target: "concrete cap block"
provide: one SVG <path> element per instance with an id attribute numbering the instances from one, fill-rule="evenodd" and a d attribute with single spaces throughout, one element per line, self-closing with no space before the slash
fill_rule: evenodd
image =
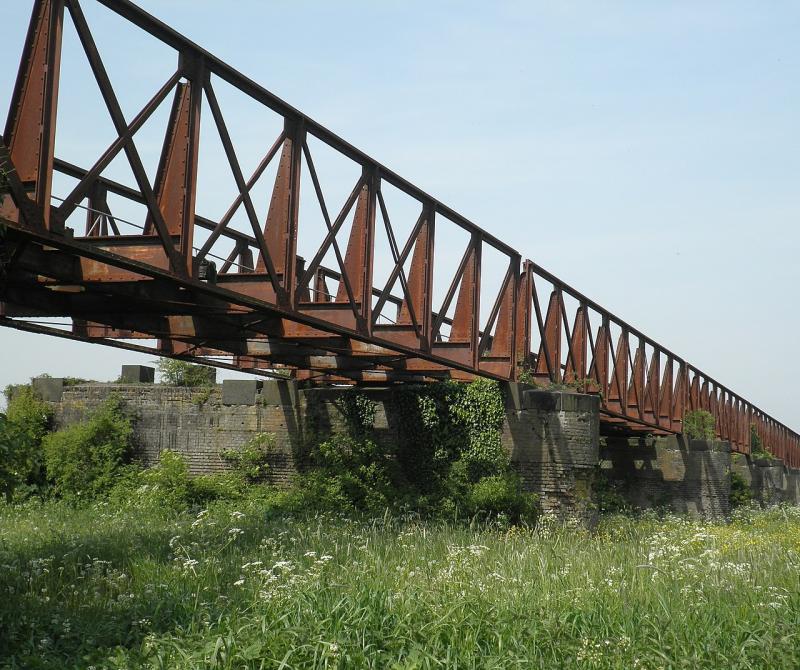
<path id="1" fill-rule="evenodd" d="M 507 408 L 518 411 L 524 408 L 524 393 L 530 390 L 534 390 L 534 387 L 528 384 L 516 382 L 504 382 L 502 385 Z"/>
<path id="2" fill-rule="evenodd" d="M 566 392 L 560 392 L 560 405 L 559 410 L 567 412 L 574 412 L 578 413 L 589 412 L 595 412 L 599 410 L 600 401 L 599 396 L 591 394 L 572 393 Z"/>
<path id="3" fill-rule="evenodd" d="M 155 368 L 149 366 L 137 365 L 123 365 L 121 369 L 121 374 L 120 379 L 121 383 L 154 383 L 155 375 Z"/>
<path id="4" fill-rule="evenodd" d="M 560 411 L 580 413 L 585 412 L 599 412 L 600 400 L 596 395 L 534 389 L 534 390 L 523 390 L 523 407 L 530 409 L 537 409 L 543 411 Z"/>
<path id="5" fill-rule="evenodd" d="M 32 380 L 32 384 L 35 391 L 41 396 L 42 400 L 49 402 L 61 402 L 64 386 L 64 378 L 39 377 Z"/>
<path id="6" fill-rule="evenodd" d="M 264 382 L 261 390 L 260 401 L 266 405 L 295 405 L 298 401 L 298 393 L 297 382 L 293 380 L 269 380 Z"/>
<path id="7" fill-rule="evenodd" d="M 755 464 L 761 467 L 782 467 L 783 463 L 778 460 L 767 458 L 758 458 L 754 460 Z"/>
<path id="8" fill-rule="evenodd" d="M 560 407 L 560 400 L 557 393 L 544 390 L 534 389 L 523 391 L 523 407 L 526 409 L 533 409 L 545 411 L 557 411 Z"/>
<path id="9" fill-rule="evenodd" d="M 262 386 L 262 382 L 258 380 L 233 380 L 227 379 L 223 380 L 222 399 L 222 403 L 228 405 L 254 405 L 256 401 L 257 395 Z"/>
<path id="10" fill-rule="evenodd" d="M 721 440 L 689 439 L 686 442 L 690 450 L 695 451 L 704 451 L 727 452 L 731 452 L 731 446 L 729 442 Z"/>

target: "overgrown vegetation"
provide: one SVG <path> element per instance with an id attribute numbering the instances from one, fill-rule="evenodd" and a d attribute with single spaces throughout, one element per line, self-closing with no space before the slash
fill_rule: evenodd
<path id="1" fill-rule="evenodd" d="M 764 444 L 758 432 L 757 426 L 754 424 L 750 424 L 750 441 L 751 453 L 750 455 L 752 459 L 757 459 L 778 460 Z"/>
<path id="2" fill-rule="evenodd" d="M 445 383 L 397 391 L 393 400 L 400 409 L 399 444 L 392 448 L 375 436 L 376 404 L 357 391 L 344 394 L 340 405 L 345 424 L 338 430 L 308 444 L 305 467 L 286 490 L 263 487 L 259 495 L 270 498 L 275 507 L 289 511 L 331 511 L 374 514 L 412 510 L 425 516 L 452 519 L 494 519 L 507 523 L 534 522 L 537 498 L 524 492 L 499 437 L 505 415 L 504 398 L 497 382 L 480 379 L 470 384 Z M 249 487 L 265 484 L 269 473 L 268 459 L 275 446 L 272 434 L 261 433 L 240 448 L 224 450 L 220 455 L 232 469 L 225 474 L 190 477 L 185 460 L 178 454 L 164 451 L 157 466 L 147 470 L 131 462 L 132 423 L 117 399 L 112 398 L 82 423 L 46 435 L 49 408 L 36 399 L 30 387 L 23 387 L 3 426 L 4 443 L 15 440 L 20 453 L 32 458 L 38 454 L 42 483 L 47 482 L 50 494 L 71 500 L 109 496 L 117 501 L 137 491 L 148 492 L 174 510 L 222 498 L 240 499 Z M 11 457 L 6 461 L 14 472 L 3 479 L 21 482 L 21 468 Z M 32 437 L 22 443 L 6 424 L 24 428 Z M 11 483 L 5 484 L 11 498 Z"/>
<path id="3" fill-rule="evenodd" d="M 31 386 L 10 386 L 5 389 L 7 409 L 5 414 L 0 413 L 0 491 L 9 503 L 22 490 L 26 495 L 39 490 L 45 485 L 44 462 L 41 443 L 50 426 L 52 419 L 52 409 L 38 397 Z"/>
<path id="4" fill-rule="evenodd" d="M 522 492 L 519 478 L 512 468 L 508 453 L 501 443 L 501 431 L 505 415 L 504 399 L 498 384 L 490 380 L 479 379 L 467 385 L 446 382 L 430 386 L 399 390 L 395 401 L 402 419 L 398 460 L 413 491 L 415 509 L 445 517 L 506 515 L 511 521 L 532 520 L 535 515 L 535 496 Z"/>
<path id="5" fill-rule="evenodd" d="M 395 392 L 390 402 L 401 411 L 397 449 L 391 449 L 385 440 L 378 440 L 373 432 L 377 406 L 362 393 L 346 393 L 340 404 L 346 425 L 343 429 L 311 445 L 307 458 L 309 468 L 296 479 L 293 488 L 284 494 L 283 503 L 287 509 L 309 509 L 372 513 L 412 510 L 425 516 L 451 519 L 472 517 L 502 519 L 507 522 L 532 522 L 535 517 L 535 496 L 521 492 L 520 482 L 500 441 L 500 432 L 505 415 L 504 400 L 498 384 L 488 380 L 477 380 L 470 384 L 443 383 L 422 387 L 404 388 Z"/>
<path id="6" fill-rule="evenodd" d="M 65 498 L 92 497 L 108 493 L 117 481 L 123 466 L 130 458 L 132 428 L 130 419 L 122 412 L 118 399 L 112 397 L 96 410 L 87 421 L 67 427 L 45 436 L 42 441 L 46 472 L 55 494 Z"/>
<path id="7" fill-rule="evenodd" d="M 181 454 L 165 449 L 159 456 L 159 462 L 152 467 L 144 468 L 133 465 L 125 469 L 109 493 L 109 498 L 115 505 L 126 506 L 133 504 L 143 508 L 158 508 L 177 513 L 221 500 L 236 501 L 249 494 L 254 500 L 257 496 L 257 490 L 249 490 L 247 479 L 239 472 L 235 471 L 211 474 L 199 474 L 191 475 L 185 458 Z"/>
<path id="8" fill-rule="evenodd" d="M 599 512 L 603 514 L 611 514 L 627 512 L 631 509 L 624 495 L 621 487 L 618 483 L 610 481 L 606 473 L 599 465 L 596 470 L 592 483 L 592 491 L 595 503 Z"/>
<path id="9" fill-rule="evenodd" d="M 800 666 L 800 589 L 800 509 L 737 512 L 729 526 L 672 517 L 606 517 L 594 534 L 556 526 L 544 518 L 535 529 L 479 524 L 457 524 L 387 516 L 358 520 L 335 514 L 296 516 L 276 513 L 268 500 L 221 501 L 186 513 L 139 502 L 136 496 L 122 505 L 100 501 L 75 507 L 57 501 L 0 507 L 0 665 L 12 668 L 194 669 L 495 668 L 561 668 L 569 670 L 754 669 L 794 670 Z"/>
<path id="10" fill-rule="evenodd" d="M 690 439 L 712 440 L 716 439 L 716 424 L 714 416 L 710 412 L 703 410 L 694 410 L 685 414 L 683 421 L 683 434 Z"/>
<path id="11" fill-rule="evenodd" d="M 211 386 L 215 383 L 216 377 L 215 370 L 211 367 L 190 363 L 182 360 L 166 358 L 162 358 L 157 361 L 157 369 L 160 377 L 161 383 L 172 386 L 195 387 Z"/>
<path id="12" fill-rule="evenodd" d="M 225 449 L 220 454 L 223 460 L 227 462 L 234 472 L 240 473 L 248 483 L 253 484 L 263 482 L 269 473 L 269 457 L 275 446 L 275 436 L 270 433 L 259 433 L 249 440 L 240 449 Z"/>
<path id="13" fill-rule="evenodd" d="M 743 476 L 737 472 L 731 469 L 730 476 L 730 492 L 729 497 L 730 505 L 732 509 L 750 505 L 754 498 L 753 493 L 751 488 Z"/>

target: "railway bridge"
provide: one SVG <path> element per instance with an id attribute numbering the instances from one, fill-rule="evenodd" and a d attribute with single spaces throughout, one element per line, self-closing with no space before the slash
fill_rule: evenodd
<path id="1" fill-rule="evenodd" d="M 374 385 L 483 377 L 548 385 L 566 385 L 600 396 L 602 430 L 623 433 L 679 434 L 687 411 L 706 410 L 715 416 L 718 437 L 730 442 L 734 451 L 749 453 L 752 425 L 775 455 L 791 467 L 800 467 L 800 436 L 741 396 L 453 210 L 127 0 L 35 0 L 0 148 L 0 326 L 187 360 L 269 377 L 291 377 L 311 383 Z M 97 2 L 174 54 L 174 68 L 142 107 L 126 115 L 82 4 Z M 85 104 L 106 108 L 117 137 L 88 164 L 74 164 L 55 155 L 65 21 L 71 24 L 97 86 L 97 96 Z M 237 189 L 222 216 L 204 216 L 197 208 L 202 144 L 211 140 L 223 149 L 213 169 L 228 171 Z M 275 135 L 248 138 L 262 153 L 253 170 L 246 169 L 225 102 L 234 93 L 275 123 Z M 136 139 L 161 110 L 166 118 L 158 167 L 149 171 Z M 344 195 L 332 196 L 324 167 L 336 164 L 336 180 L 352 175 Z M 123 160 L 134 180 L 130 185 L 108 177 L 108 167 Z M 256 196 L 266 184 L 269 196 Z"/>

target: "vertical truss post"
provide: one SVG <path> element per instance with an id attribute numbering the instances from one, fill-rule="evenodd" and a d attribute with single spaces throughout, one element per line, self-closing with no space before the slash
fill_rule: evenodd
<path id="1" fill-rule="evenodd" d="M 55 231 L 63 231 L 63 222 L 51 221 L 50 211 L 62 35 L 64 8 L 64 0 L 36 0 L 33 9 L 7 119 L 3 140 L 8 149 L 10 160 L 23 186 L 40 211 L 46 228 Z M 0 215 L 16 221 L 20 214 L 8 194 L 0 206 Z"/>
<path id="2" fill-rule="evenodd" d="M 645 353 L 644 341 L 640 338 L 634 357 L 632 368 L 630 383 L 628 390 L 626 408 L 625 412 L 628 416 L 642 419 L 644 413 L 643 396 L 645 384 L 645 365 L 644 361 Z"/>
<path id="3" fill-rule="evenodd" d="M 421 348 L 427 352 L 431 352 L 433 347 L 433 329 L 434 319 L 433 310 L 434 270 L 436 215 L 436 208 L 434 202 L 425 204 L 427 211 L 425 228 L 426 232 L 424 243 L 425 252 L 422 262 L 422 267 L 424 279 L 423 284 L 422 319 Z"/>
<path id="4" fill-rule="evenodd" d="M 306 140 L 305 124 L 302 118 L 291 121 L 287 118 L 285 124 L 285 133 L 290 146 L 289 158 L 290 162 L 289 173 L 288 214 L 283 232 L 286 236 L 283 250 L 275 250 L 278 254 L 282 252 L 285 259 L 285 263 L 283 280 L 287 305 L 296 306 L 298 299 L 297 284 L 298 278 L 302 273 L 297 272 L 296 262 L 300 196 L 301 171 L 303 147 Z M 307 286 L 305 292 L 302 288 L 300 293 L 304 295 L 307 291 Z"/>
<path id="5" fill-rule="evenodd" d="M 277 292 L 276 297 L 279 303 L 297 307 L 300 293 L 304 295 L 302 289 L 298 295 L 297 286 L 301 274 L 297 272 L 296 262 L 300 193 L 301 163 L 306 134 L 303 120 L 286 117 L 284 122 L 283 145 L 263 232 L 265 243 L 283 292 Z M 255 272 L 262 273 L 268 271 L 263 254 L 259 254 Z"/>
<path id="6" fill-rule="evenodd" d="M 681 361 L 678 363 L 677 376 L 673 388 L 674 389 L 670 419 L 670 429 L 677 432 L 682 431 L 682 423 L 684 414 L 686 410 L 688 388 L 687 385 L 687 377 L 686 364 Z"/>
<path id="7" fill-rule="evenodd" d="M 180 246 L 181 255 L 186 260 L 187 270 L 194 277 L 198 276 L 199 267 L 194 267 L 193 258 L 193 235 L 195 223 L 201 114 L 204 82 L 209 77 L 202 56 L 195 56 L 190 59 L 184 56 L 182 60 L 186 62 L 185 73 L 189 81 L 190 93 L 189 123 L 187 130 L 188 143 L 185 175 L 184 198 L 184 205 L 182 213 L 182 232 Z"/>
<path id="8" fill-rule="evenodd" d="M 593 359 L 590 368 L 589 375 L 597 383 L 601 396 L 601 403 L 605 404 L 608 398 L 608 386 L 609 358 L 610 340 L 609 335 L 610 329 L 608 315 L 603 314 L 602 323 L 598 328 Z"/>
<path id="9" fill-rule="evenodd" d="M 372 294 L 374 267 L 375 227 L 376 219 L 377 193 L 380 187 L 380 178 L 378 169 L 374 164 L 364 168 L 368 195 L 365 238 L 364 243 L 364 250 L 363 285 L 360 298 L 361 302 L 361 329 L 365 334 L 372 335 Z"/>
<path id="10" fill-rule="evenodd" d="M 477 368 L 478 341 L 480 302 L 480 275 L 482 242 L 479 234 L 473 234 L 469 244 L 469 249 L 460 279 L 459 292 L 453 318 L 450 334 L 450 342 L 457 343 L 467 343 L 470 348 L 472 366 Z"/>
<path id="11" fill-rule="evenodd" d="M 513 355 L 517 376 L 523 371 L 530 372 L 531 356 L 531 327 L 532 315 L 531 311 L 532 299 L 532 263 L 526 259 L 519 274 L 516 291 L 516 301 Z"/>
<path id="12" fill-rule="evenodd" d="M 352 294 L 352 298 L 357 304 L 351 306 L 355 309 L 357 317 L 356 329 L 368 335 L 371 331 L 371 314 L 374 232 L 378 178 L 376 169 L 372 166 L 363 166 L 363 185 L 357 199 L 352 225 L 344 258 L 342 277 L 337 291 L 336 302 L 350 302 L 351 297 L 348 291 L 348 281 Z"/>
<path id="13" fill-rule="evenodd" d="M 643 392 L 643 409 L 645 421 L 660 425 L 659 414 L 660 365 L 660 353 L 656 348 L 652 354 L 647 375 L 647 379 L 645 388 Z"/>
<path id="14" fill-rule="evenodd" d="M 177 271 L 185 276 L 197 270 L 192 268 L 194 223 L 196 196 L 197 168 L 199 149 L 199 133 L 204 71 L 202 59 L 191 56 L 180 56 L 179 69 L 188 82 L 178 84 L 173 102 L 157 171 L 154 191 L 159 210 L 166 225 L 170 238 L 170 244 L 175 244 L 176 239 L 182 266 Z M 157 234 L 153 215 L 149 214 L 145 222 L 144 233 L 150 235 Z"/>
<path id="15" fill-rule="evenodd" d="M 569 351 L 569 355 L 566 362 L 565 381 L 569 382 L 578 380 L 582 382 L 587 376 L 587 358 L 588 344 L 586 314 L 587 306 L 581 303 L 576 312 L 570 339 L 568 343 Z"/>
<path id="16" fill-rule="evenodd" d="M 561 364 L 562 314 L 560 289 L 555 288 L 551 294 L 543 325 L 537 313 L 541 340 L 535 372 L 537 377 L 547 377 L 551 382 L 558 383 L 562 381 Z"/>
<path id="17" fill-rule="evenodd" d="M 433 341 L 433 278 L 434 256 L 435 208 L 434 203 L 424 203 L 418 220 L 419 225 L 414 242 L 413 252 L 407 281 L 408 295 L 404 294 L 397 321 L 401 325 L 411 325 L 417 321 L 419 343 L 420 349 L 427 353 L 431 353 Z"/>

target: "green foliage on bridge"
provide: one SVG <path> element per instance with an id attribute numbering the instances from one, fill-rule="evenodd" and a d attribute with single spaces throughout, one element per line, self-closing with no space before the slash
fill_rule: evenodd
<path id="1" fill-rule="evenodd" d="M 714 416 L 710 412 L 703 410 L 696 410 L 685 413 L 683 421 L 683 434 L 690 439 L 708 440 L 712 440 L 716 439 L 716 424 Z"/>
<path id="2" fill-rule="evenodd" d="M 374 437 L 376 405 L 356 390 L 342 403 L 348 429 L 326 439 L 310 449 L 308 470 L 298 478 L 294 488 L 286 497 L 286 505 L 295 508 L 361 511 L 369 513 L 407 509 L 429 516 L 445 518 L 504 518 L 510 521 L 534 521 L 536 497 L 523 492 L 500 438 L 505 412 L 504 399 L 498 383 L 480 378 L 470 384 L 444 383 L 415 387 L 405 387 L 395 391 L 390 402 L 400 410 L 399 443 L 393 449 Z"/>

